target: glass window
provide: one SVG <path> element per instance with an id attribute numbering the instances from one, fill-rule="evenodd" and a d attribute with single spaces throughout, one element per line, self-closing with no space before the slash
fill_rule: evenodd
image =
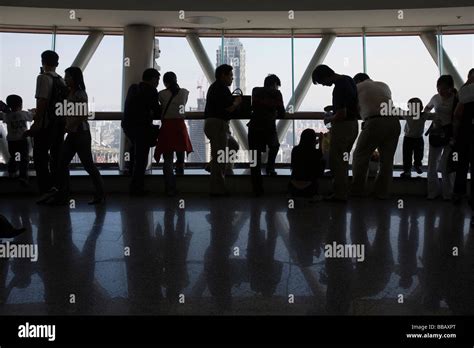
<path id="1" fill-rule="evenodd" d="M 443 34 L 442 42 L 444 48 L 446 52 L 450 58 L 454 66 L 460 74 L 464 82 L 467 78 L 467 75 L 470 69 L 474 68 L 474 34 L 455 35 L 449 34 Z"/>

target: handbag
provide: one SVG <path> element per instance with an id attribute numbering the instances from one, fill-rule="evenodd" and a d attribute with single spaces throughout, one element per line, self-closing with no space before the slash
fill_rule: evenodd
<path id="1" fill-rule="evenodd" d="M 251 103 L 251 96 L 247 95 L 243 95 L 242 89 L 238 88 L 232 92 L 233 99 L 234 98 L 241 97 L 242 101 L 240 105 L 231 113 L 231 117 L 237 119 L 250 119 L 251 117 L 252 110 Z"/>

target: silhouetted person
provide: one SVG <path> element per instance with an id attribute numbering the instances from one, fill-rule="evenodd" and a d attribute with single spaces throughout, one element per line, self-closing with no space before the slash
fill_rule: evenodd
<path id="1" fill-rule="evenodd" d="M 161 114 L 161 110 L 158 97 L 158 93 L 156 89 L 159 83 L 160 73 L 155 69 L 150 68 L 143 71 L 142 80 L 139 84 L 132 84 L 129 88 L 124 106 L 124 115 L 121 125 L 125 134 L 132 143 L 132 147 L 130 157 L 132 177 L 130 185 L 130 195 L 142 195 L 146 194 L 144 186 L 145 173 L 147 165 L 149 150 L 152 145 L 153 119 L 160 119 Z"/>
<path id="2" fill-rule="evenodd" d="M 467 173 L 470 169 L 471 177 L 471 183 L 474 175 L 474 69 L 471 69 L 467 83 L 459 90 L 459 101 L 455 113 L 455 149 L 458 153 L 458 161 L 454 189 L 454 194 L 453 199 L 455 203 L 461 203 L 462 197 L 466 194 L 467 184 Z M 474 216 L 474 185 L 471 184 L 470 194 L 470 198 L 469 202 Z M 474 219 L 472 219 L 470 224 L 474 224 Z"/>
<path id="3" fill-rule="evenodd" d="M 423 137 L 427 113 L 421 112 L 423 109 L 423 102 L 418 98 L 411 98 L 408 103 L 410 115 L 404 116 L 406 122 L 404 130 L 405 134 L 403 140 L 403 171 L 400 176 L 403 177 L 411 177 L 412 166 L 418 174 L 422 174 L 422 162 L 424 155 L 424 139 Z M 413 110 L 418 110 L 422 113 L 419 115 L 413 115 Z"/>
<path id="4" fill-rule="evenodd" d="M 73 116 L 67 112 L 66 119 L 65 129 L 67 134 L 62 150 L 60 164 L 60 172 L 59 191 L 50 199 L 45 202 L 46 204 L 57 205 L 64 205 L 69 203 L 69 165 L 73 158 L 77 154 L 86 171 L 91 177 L 95 189 L 93 198 L 88 204 L 99 204 L 105 202 L 104 184 L 99 171 L 93 161 L 91 145 L 92 140 L 88 120 L 88 98 L 81 69 L 77 67 L 70 67 L 65 70 L 65 80 L 70 92 L 67 97 L 68 107 L 72 105 L 74 109 Z"/>
<path id="5" fill-rule="evenodd" d="M 10 111 L 3 117 L 3 121 L 7 124 L 7 138 L 10 157 L 8 164 L 8 171 L 10 176 L 14 176 L 19 167 L 19 175 L 20 181 L 23 185 L 27 185 L 28 181 L 29 148 L 28 141 L 24 135 L 28 128 L 27 122 L 33 120 L 33 113 L 26 111 L 22 111 L 23 101 L 21 97 L 17 95 L 9 95 L 6 100 Z"/>
<path id="6" fill-rule="evenodd" d="M 360 111 L 360 115 L 364 121 L 364 125 L 358 139 L 353 155 L 353 179 L 351 193 L 357 195 L 367 195 L 367 181 L 370 158 L 376 149 L 380 152 L 380 166 L 374 184 L 373 194 L 376 198 L 383 199 L 389 198 L 392 179 L 393 179 L 393 160 L 397 146 L 401 128 L 398 116 L 392 116 L 391 90 L 385 83 L 371 80 L 367 74 L 363 73 L 359 73 L 353 77 L 357 87 L 357 91 Z"/>
<path id="7" fill-rule="evenodd" d="M 256 195 L 260 195 L 264 193 L 261 172 L 261 153 L 266 152 L 268 146 L 268 152 L 266 170 L 266 174 L 270 176 L 276 175 L 275 166 L 276 157 L 280 146 L 277 133 L 275 120 L 278 118 L 284 118 L 285 112 L 282 95 L 278 89 L 281 85 L 280 79 L 275 75 L 268 75 L 264 81 L 264 87 L 255 87 L 252 92 L 252 113 L 250 122 L 248 124 L 248 137 L 249 147 L 251 151 L 255 151 L 256 157 L 256 162 L 251 165 L 251 171 L 253 190 Z"/>
<path id="8" fill-rule="evenodd" d="M 431 200 L 436 198 L 441 195 L 443 199 L 448 200 L 452 198 L 454 175 L 448 171 L 447 165 L 451 147 L 450 143 L 453 138 L 453 117 L 454 111 L 458 102 L 457 92 L 454 86 L 454 81 L 451 75 L 442 75 L 437 82 L 437 87 L 438 93 L 434 95 L 425 108 L 425 112 L 430 112 L 433 108 L 435 111 L 433 121 L 429 129 L 429 140 L 430 144 L 429 148 L 427 181 L 427 198 Z M 438 171 L 441 171 L 441 186 L 438 176 Z M 434 137 L 435 133 L 439 135 Z"/>
<path id="9" fill-rule="evenodd" d="M 42 72 L 37 78 L 35 97 L 37 101 L 34 122 L 27 134 L 33 136 L 34 141 L 33 156 L 37 179 L 40 193 L 43 195 L 37 203 L 42 203 L 57 191 L 59 176 L 59 164 L 61 151 L 64 140 L 64 129 L 65 123 L 63 117 L 59 117 L 56 113 L 58 103 L 62 104 L 66 98 L 68 91 L 65 82 L 56 72 L 56 68 L 58 65 L 59 57 L 56 52 L 47 50 L 43 52 L 41 56 L 42 66 Z"/>
<path id="10" fill-rule="evenodd" d="M 164 161 L 163 167 L 163 171 L 165 183 L 165 191 L 168 196 L 173 196 L 177 194 L 176 181 L 173 171 L 173 165 L 174 153 L 176 153 L 177 160 L 176 167 L 176 173 L 181 175 L 184 174 L 184 155 L 193 151 L 185 122 L 185 107 L 188 99 L 189 91 L 179 87 L 175 73 L 171 72 L 166 72 L 163 77 L 163 82 L 166 88 L 158 93 L 159 101 L 163 108 L 163 112 L 161 116 L 161 126 L 160 133 L 154 155 L 156 161 L 159 162 L 162 153 Z"/>
<path id="11" fill-rule="evenodd" d="M 324 171 L 324 162 L 322 153 L 320 146 L 316 149 L 319 140 L 315 131 L 311 129 L 305 129 L 301 135 L 299 144 L 293 148 L 291 155 L 291 178 L 288 186 L 289 188 L 289 194 L 294 197 L 298 197 L 317 198 L 318 192 L 318 178 L 321 177 Z"/>
<path id="12" fill-rule="evenodd" d="M 357 88 L 353 79 L 348 76 L 335 73 L 332 69 L 325 65 L 318 65 L 312 75 L 313 84 L 321 84 L 325 86 L 330 86 L 334 85 L 332 105 L 334 111 L 333 115 L 326 117 L 325 122 L 331 124 L 330 132 L 331 140 L 329 154 L 329 164 L 334 180 L 334 194 L 327 199 L 342 202 L 347 201 L 348 185 L 348 178 L 349 158 L 352 147 L 357 137 L 358 131 L 358 124 L 357 119 L 359 115 L 358 104 Z"/>
<path id="13" fill-rule="evenodd" d="M 216 68 L 215 73 L 216 82 L 212 83 L 208 90 L 206 100 L 206 104 L 204 113 L 205 117 L 204 132 L 210 141 L 211 151 L 211 165 L 210 194 L 213 196 L 221 196 L 229 194 L 225 184 L 226 164 L 230 161 L 222 155 L 224 154 L 229 145 L 230 130 L 229 126 L 232 116 L 232 112 L 236 110 L 241 103 L 242 97 L 237 97 L 234 99 L 229 89 L 232 84 L 233 78 L 233 69 L 231 65 L 224 64 Z"/>

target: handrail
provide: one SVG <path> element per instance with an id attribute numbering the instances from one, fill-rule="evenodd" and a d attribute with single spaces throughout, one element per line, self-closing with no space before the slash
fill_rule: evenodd
<path id="1" fill-rule="evenodd" d="M 300 111 L 302 112 L 286 113 L 286 114 L 284 119 L 295 120 L 324 120 L 325 112 L 315 111 Z M 90 119 L 90 121 L 100 121 L 104 120 L 111 121 L 118 121 L 122 120 L 123 112 L 117 112 L 105 111 L 103 112 L 95 112 L 95 115 L 93 119 Z M 185 119 L 190 120 L 203 120 L 205 119 L 203 111 L 192 111 L 185 113 Z M 429 115 L 427 119 L 431 120 L 433 116 Z M 404 117 L 398 116 L 401 121 Z M 249 119 L 247 118 L 240 118 L 243 119 Z"/>

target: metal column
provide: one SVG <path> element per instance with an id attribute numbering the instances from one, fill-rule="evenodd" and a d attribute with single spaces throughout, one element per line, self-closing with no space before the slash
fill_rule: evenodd
<path id="1" fill-rule="evenodd" d="M 323 62 L 333 43 L 336 37 L 336 34 L 328 34 L 323 36 L 321 41 L 310 61 L 295 90 L 293 98 L 290 100 L 294 101 L 294 105 L 288 102 L 287 111 L 291 106 L 294 113 L 298 110 L 312 83 L 312 73 L 316 66 Z M 280 120 L 277 125 L 277 132 L 280 142 L 282 141 L 287 131 L 291 124 L 291 120 Z"/>
<path id="2" fill-rule="evenodd" d="M 103 38 L 105 34 L 101 31 L 95 31 L 90 33 L 73 62 L 71 66 L 79 67 L 83 71 L 84 71 L 99 45 Z"/>
<path id="3" fill-rule="evenodd" d="M 154 42 L 154 27 L 147 25 L 129 25 L 124 28 L 123 72 L 122 93 L 122 110 L 129 86 L 140 82 L 145 69 L 153 67 Z M 129 141 L 122 131 L 120 142 L 120 147 L 119 168 L 122 172 L 125 168 L 125 155 L 130 147 Z"/>
<path id="4" fill-rule="evenodd" d="M 426 47 L 431 56 L 438 67 L 439 65 L 439 61 L 438 57 L 442 57 L 442 63 L 441 70 L 445 73 L 449 74 L 453 77 L 456 89 L 460 89 L 464 83 L 463 79 L 457 70 L 454 66 L 451 60 L 445 50 L 441 46 L 441 52 L 438 52 L 438 48 L 436 34 L 433 32 L 424 32 L 420 34 L 420 38 Z"/>
<path id="5" fill-rule="evenodd" d="M 215 81 L 215 74 L 213 65 L 208 56 L 197 34 L 193 33 L 185 35 L 191 48 L 203 71 L 207 79 L 210 84 Z M 243 149 L 248 149 L 248 141 L 247 132 L 241 120 L 231 120 L 230 124 L 238 141 Z"/>

